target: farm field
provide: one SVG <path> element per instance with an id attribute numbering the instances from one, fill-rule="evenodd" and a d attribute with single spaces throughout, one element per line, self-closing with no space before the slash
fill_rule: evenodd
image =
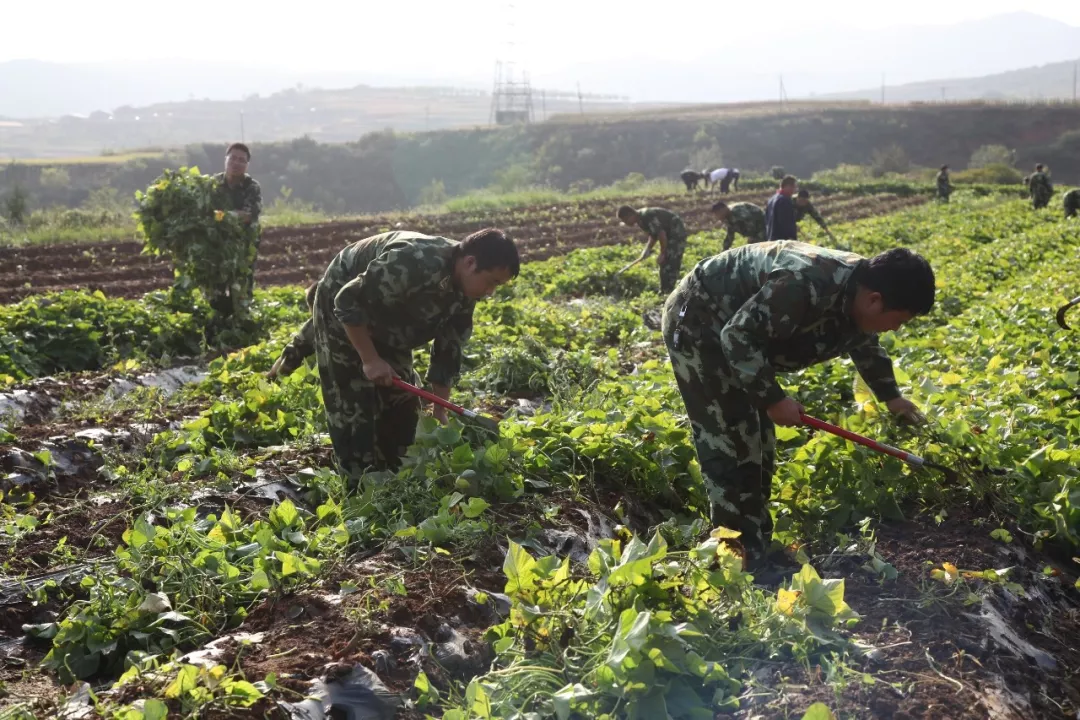
<path id="1" fill-rule="evenodd" d="M 257 268 L 257 281 L 264 286 L 314 282 L 343 244 L 393 228 L 399 224 L 421 232 L 438 232 L 460 238 L 494 220 L 520 240 L 524 259 L 539 260 L 579 247 L 606 245 L 628 240 L 635 232 L 613 220 L 618 202 L 591 200 L 566 206 L 526 207 L 495 215 L 473 212 L 414 215 L 370 216 L 359 220 L 293 227 L 264 228 Z M 167 288 L 172 280 L 172 270 L 165 260 L 141 254 L 142 242 L 134 239 L 126 242 L 78 243 L 0 248 L 0 302 L 11 302 L 33 294 L 72 288 L 100 290 L 108 296 L 135 297 L 151 290 Z M 926 195 L 899 196 L 889 193 L 863 194 L 841 191 L 818 199 L 816 205 L 829 223 L 885 213 L 926 202 Z M 760 190 L 723 195 L 692 194 L 627 196 L 626 200 L 639 206 L 658 204 L 679 211 L 691 232 L 715 226 L 708 207 L 722 196 L 731 202 L 748 201 L 764 204 L 771 191 Z"/>
<path id="2" fill-rule="evenodd" d="M 821 197 L 818 205 L 841 241 L 865 256 L 901 244 L 929 257 L 939 281 L 935 311 L 881 340 L 894 359 L 901 387 L 931 418 L 925 429 L 890 422 L 845 359 L 781 378 L 808 413 L 955 468 L 955 480 L 807 429 L 781 429 L 772 503 L 777 537 L 805 562 L 803 571 L 781 589 L 758 587 L 741 568 L 737 538 L 701 519 L 705 505 L 683 408 L 658 331 L 642 321 L 662 303 L 651 259 L 616 278 L 612 273 L 639 253 L 645 237 L 614 222 L 615 202 L 481 215 L 400 217 L 267 231 L 259 262 L 255 342 L 228 352 L 208 348 L 200 333 L 205 304 L 173 309 L 165 300 L 169 269 L 140 254 L 136 242 L 0 250 L 6 306 L 0 306 L 0 490 L 0 718 L 324 717 L 322 698 L 370 718 L 1057 718 L 1080 713 L 1080 406 L 1080 335 L 1056 327 L 1053 311 L 1073 295 L 1080 225 L 1005 196 L 959 192 L 948 206 L 895 195 Z M 334 473 L 313 365 L 273 383 L 263 375 L 303 318 L 303 283 L 315 278 L 342 244 L 396 224 L 457 237 L 488 224 L 511 230 L 529 261 L 518 278 L 478 306 L 464 376 L 451 399 L 502 418 L 499 435 L 453 420 L 443 427 L 426 417 L 400 474 L 373 477 L 360 494 L 348 494 Z M 629 205 L 663 204 L 680 210 L 692 233 L 683 271 L 718 249 L 723 236 L 707 216 L 707 200 L 626 197 Z M 804 239 L 822 243 L 824 234 L 804 220 Z"/>

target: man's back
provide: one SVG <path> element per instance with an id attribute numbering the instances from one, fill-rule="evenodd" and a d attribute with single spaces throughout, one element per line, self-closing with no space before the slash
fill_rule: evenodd
<path id="1" fill-rule="evenodd" d="M 765 212 L 765 240 L 797 240 L 797 227 L 793 200 L 789 196 L 778 192 L 768 202 Z"/>

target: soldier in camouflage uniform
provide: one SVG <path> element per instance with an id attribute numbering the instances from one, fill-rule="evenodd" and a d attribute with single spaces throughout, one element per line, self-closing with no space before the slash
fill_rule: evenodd
<path id="1" fill-rule="evenodd" d="M 680 275 L 682 259 L 687 243 L 687 231 L 680 216 L 668 209 L 647 207 L 636 210 L 626 205 L 619 207 L 617 217 L 628 226 L 637 225 L 648 234 L 649 239 L 638 261 L 645 259 L 651 252 L 654 245 L 659 241 L 660 253 L 657 260 L 659 266 L 660 288 L 662 293 L 670 293 L 679 279 Z"/>
<path id="2" fill-rule="evenodd" d="M 807 216 L 811 217 L 834 243 L 836 239 L 828 227 L 824 219 L 814 206 L 810 200 L 810 194 L 808 190 L 800 189 L 795 200 L 795 218 L 797 223 Z"/>
<path id="3" fill-rule="evenodd" d="M 1029 191 L 1034 209 L 1040 209 L 1048 206 L 1050 200 L 1053 194 L 1053 187 L 1047 172 L 1041 163 L 1035 166 L 1035 171 L 1030 177 L 1028 184 Z"/>
<path id="4" fill-rule="evenodd" d="M 768 507 L 775 452 L 774 424 L 800 426 L 802 406 L 788 396 L 775 379 L 778 372 L 795 371 L 845 354 L 852 358 L 861 376 L 890 411 L 917 423 L 924 420 L 914 404 L 900 395 L 890 359 L 878 342 L 877 333 L 895 330 L 915 316 L 929 312 L 934 302 L 934 275 L 927 261 L 905 249 L 893 249 L 868 260 L 860 256 L 796 241 L 771 241 L 740 247 L 703 260 L 681 282 L 665 303 L 662 330 L 676 379 L 687 410 L 702 474 L 710 497 L 712 523 L 741 531 L 749 568 L 762 567 L 769 547 L 772 523 Z"/>
<path id="5" fill-rule="evenodd" d="M 762 208 L 752 203 L 746 202 L 735 203 L 730 206 L 721 201 L 714 204 L 711 210 L 718 222 L 726 223 L 727 232 L 723 246 L 723 250 L 731 249 L 736 233 L 746 236 L 748 244 L 765 241 L 765 214 Z"/>
<path id="6" fill-rule="evenodd" d="M 242 143 L 233 143 L 227 148 L 224 171 L 213 176 L 218 188 L 213 197 L 214 210 L 221 210 L 236 215 L 248 228 L 247 236 L 249 265 L 239 283 L 240 298 L 232 298 L 233 288 L 222 288 L 207 301 L 221 315 L 227 317 L 233 315 L 236 309 L 249 307 L 253 294 L 255 264 L 261 239 L 259 221 L 262 208 L 261 189 L 259 183 L 246 172 L 251 157 L 250 150 Z"/>
<path id="7" fill-rule="evenodd" d="M 279 359 L 274 375 L 297 367 L 310 347 L 315 351 L 330 435 L 339 469 L 354 487 L 365 471 L 396 469 L 407 447 L 414 441 L 419 401 L 415 396 L 392 387 L 393 376 L 417 385 L 419 380 L 413 368 L 412 350 L 434 340 L 427 378 L 434 393 L 446 399 L 460 371 L 463 345 L 471 335 L 474 304 L 517 275 L 521 266 L 515 244 L 501 230 L 485 229 L 458 241 L 401 230 L 373 236 L 347 246 L 334 258 L 315 288 L 312 316 Z M 444 422 L 445 409 L 435 405 L 433 415 Z"/>
<path id="8" fill-rule="evenodd" d="M 1065 193 L 1063 200 L 1065 218 L 1075 217 L 1080 209 L 1080 188 Z"/>
<path id="9" fill-rule="evenodd" d="M 298 369 L 305 359 L 315 354 L 314 326 L 310 318 L 313 311 L 315 295 L 318 287 L 317 281 L 307 288 L 305 294 L 305 300 L 308 311 L 309 319 L 286 346 L 267 374 L 268 379 L 274 379 L 279 376 L 289 376 Z"/>
<path id="10" fill-rule="evenodd" d="M 951 184 L 948 171 L 949 165 L 942 165 L 939 173 L 936 178 L 937 198 L 942 202 L 948 203 L 950 196 L 954 189 Z"/>

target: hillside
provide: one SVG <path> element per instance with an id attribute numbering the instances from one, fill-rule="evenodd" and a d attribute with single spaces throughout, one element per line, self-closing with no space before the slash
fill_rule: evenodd
<path id="1" fill-rule="evenodd" d="M 1080 89 L 1078 74 L 1079 59 L 1020 69 L 991 75 L 967 78 L 949 78 L 899 85 L 887 85 L 885 91 L 886 103 L 937 102 L 942 100 L 957 101 L 986 99 L 993 100 L 1075 100 Z M 826 97 L 841 100 L 855 100 L 880 101 L 881 87 L 876 87 L 848 93 L 837 93 Z"/>
<path id="2" fill-rule="evenodd" d="M 1073 183 L 1080 170 L 1080 107 L 1066 104 L 1019 105 L 982 103 L 891 106 L 798 103 L 783 107 L 776 105 L 701 106 L 627 116 L 564 116 L 550 122 L 526 126 L 412 133 L 376 132 L 350 143 L 324 144 L 308 138 L 279 143 L 255 143 L 250 171 L 261 182 L 268 203 L 288 188 L 291 198 L 311 202 L 327 213 L 347 213 L 393 210 L 490 186 L 506 192 L 536 183 L 565 189 L 612 183 L 632 173 L 674 179 L 685 167 L 729 163 L 748 172 L 765 172 L 777 164 L 803 177 L 842 163 L 870 164 L 876 152 L 898 145 L 916 165 L 933 167 L 945 163 L 961 169 L 980 146 L 997 143 L 1015 149 L 1019 167 L 1047 161 L 1059 182 Z M 0 197 L 5 197 L 17 183 L 28 192 L 32 207 L 80 205 L 96 188 L 113 187 L 125 198 L 150 183 L 165 166 L 194 165 L 213 173 L 222 166 L 224 141 L 190 146 L 167 157 L 140 157 L 120 162 L 8 165 L 0 174 Z"/>

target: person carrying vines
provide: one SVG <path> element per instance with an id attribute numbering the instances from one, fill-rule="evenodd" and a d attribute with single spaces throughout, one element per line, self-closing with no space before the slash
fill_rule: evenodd
<path id="1" fill-rule="evenodd" d="M 489 227 L 458 241 L 406 231 L 392 231 L 362 239 L 344 248 L 331 262 L 314 289 L 312 315 L 269 372 L 272 378 L 294 371 L 311 349 L 316 356 L 335 463 L 353 488 L 366 471 L 396 470 L 408 446 L 414 442 L 420 402 L 415 396 L 393 387 L 394 376 L 417 386 L 419 379 L 413 368 L 412 350 L 433 341 L 427 380 L 436 396 L 447 399 L 460 371 L 464 344 L 471 335 L 475 303 L 518 275 L 520 262 L 517 246 L 503 231 Z M 435 405 L 432 415 L 445 423 L 445 409 Z"/>
<path id="2" fill-rule="evenodd" d="M 795 218 L 796 222 L 800 222 L 804 217 L 808 216 L 812 218 L 833 242 L 836 242 L 836 238 L 828 227 L 824 219 L 811 201 L 809 191 L 805 189 L 800 189 L 795 200 Z"/>
<path id="3" fill-rule="evenodd" d="M 711 211 L 718 222 L 726 224 L 727 231 L 723 245 L 723 250 L 730 249 L 737 233 L 746 237 L 748 244 L 760 242 L 765 239 L 765 215 L 763 209 L 753 203 L 745 202 L 735 203 L 730 206 L 720 200 L 711 207 Z"/>
<path id="4" fill-rule="evenodd" d="M 688 192 L 698 189 L 698 185 L 702 181 L 708 182 L 708 177 L 706 173 L 688 169 L 681 173 L 680 177 L 686 186 Z"/>
<path id="5" fill-rule="evenodd" d="M 954 189 L 950 181 L 949 174 L 949 165 L 942 165 L 936 179 L 937 197 L 940 202 L 948 203 L 950 196 Z"/>
<path id="6" fill-rule="evenodd" d="M 642 253 L 637 259 L 620 270 L 620 273 L 647 258 L 655 245 L 659 242 L 660 250 L 657 260 L 659 266 L 660 288 L 662 293 L 670 293 L 678 280 L 687 240 L 687 232 L 681 217 L 677 214 L 664 208 L 648 207 L 637 209 L 624 205 L 617 210 L 617 218 L 627 226 L 637 225 L 648 234 L 648 241 Z"/>
<path id="7" fill-rule="evenodd" d="M 1075 217 L 1080 210 L 1080 187 L 1065 193 L 1063 197 L 1063 202 L 1065 217 L 1066 219 Z"/>
<path id="8" fill-rule="evenodd" d="M 247 235 L 249 264 L 241 285 L 244 295 L 237 304 L 242 307 L 249 306 L 253 296 L 255 264 L 261 239 L 259 221 L 262 209 L 261 186 L 246 172 L 251 158 L 249 147 L 242 143 L 234 142 L 226 150 L 224 171 L 214 175 L 215 188 L 212 201 L 214 210 L 226 212 L 236 216 L 250 231 Z M 229 298 L 229 288 L 223 288 L 208 300 L 211 306 L 224 316 L 231 315 L 236 304 Z"/>
<path id="9" fill-rule="evenodd" d="M 803 407 L 777 383 L 777 373 L 797 371 L 842 355 L 850 356 L 863 379 L 893 414 L 917 423 L 926 421 L 914 403 L 900 395 L 890 358 L 878 341 L 878 333 L 892 331 L 932 309 L 935 292 L 934 272 L 925 258 L 899 247 L 870 258 L 792 240 L 746 245 L 700 261 L 665 302 L 661 329 L 689 420 L 709 502 L 712 523 L 740 531 L 749 570 L 760 570 L 759 581 L 772 572 L 782 573 L 777 555 L 769 553 L 772 522 L 768 504 L 775 459 L 775 425 L 800 426 Z"/>
<path id="10" fill-rule="evenodd" d="M 795 208 L 791 197 L 796 193 L 797 183 L 795 176 L 787 175 L 781 181 L 778 191 L 769 200 L 765 209 L 765 240 L 797 240 L 797 230 Z"/>
<path id="11" fill-rule="evenodd" d="M 1049 174 L 1043 164 L 1036 164 L 1035 171 L 1030 177 L 1028 184 L 1029 193 L 1032 201 L 1033 209 L 1040 209 L 1048 206 L 1049 202 L 1053 195 L 1053 186 L 1049 178 Z"/>

